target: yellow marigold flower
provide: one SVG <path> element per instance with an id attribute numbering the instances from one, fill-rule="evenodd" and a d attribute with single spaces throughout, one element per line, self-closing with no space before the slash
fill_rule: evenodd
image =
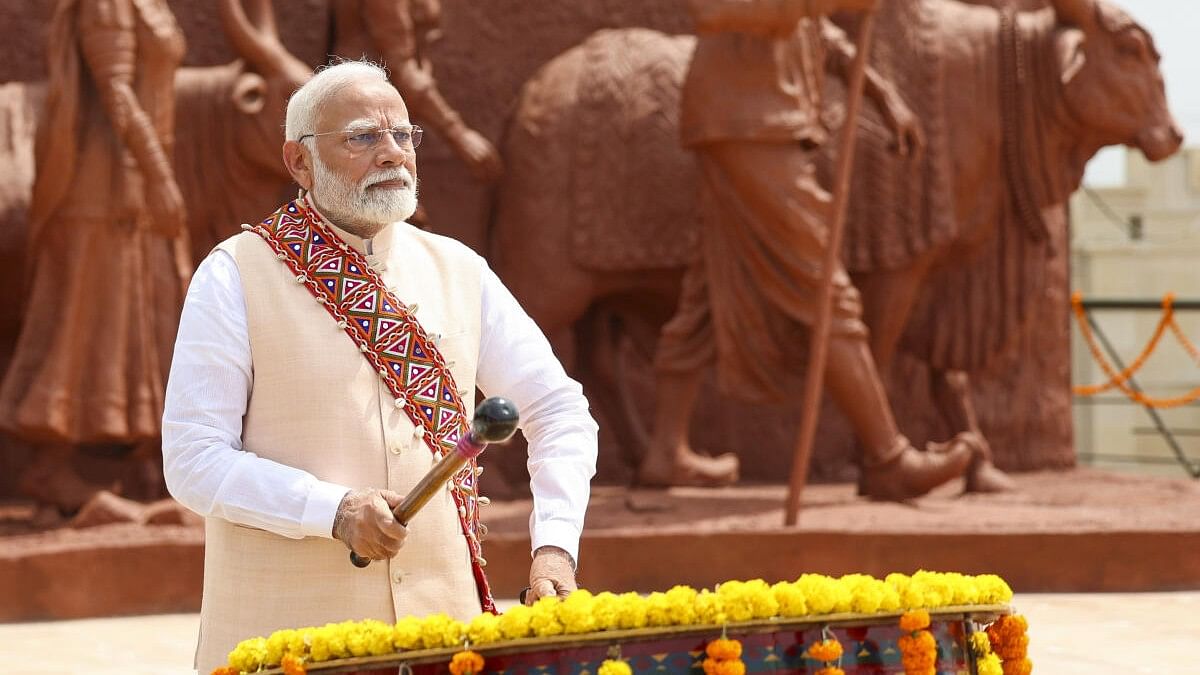
<path id="1" fill-rule="evenodd" d="M 825 575 L 813 574 L 805 574 L 798 579 L 796 584 L 800 591 L 804 594 L 810 614 L 818 615 L 834 613 L 840 607 L 848 607 L 850 603 L 849 591 L 834 579 Z"/>
<path id="2" fill-rule="evenodd" d="M 679 585 L 673 587 L 664 594 L 667 605 L 668 617 L 672 625 L 693 625 L 697 623 L 698 615 L 696 603 L 698 596 L 697 591 L 689 586 Z"/>
<path id="3" fill-rule="evenodd" d="M 999 657 L 992 653 L 988 653 L 977 660 L 977 671 L 978 675 L 1005 675 Z"/>
<path id="4" fill-rule="evenodd" d="M 729 620 L 736 622 L 774 617 L 778 614 L 779 608 L 770 587 L 761 578 L 746 582 L 732 581 L 721 584 L 717 590 L 717 595 L 721 597 L 723 608 Z"/>
<path id="5" fill-rule="evenodd" d="M 592 632 L 596 630 L 596 620 L 593 612 L 594 606 L 594 598 L 590 592 L 581 589 L 574 592 L 565 599 L 557 604 L 557 616 L 566 634 L 576 634 Z"/>
<path id="6" fill-rule="evenodd" d="M 228 663 L 237 670 L 251 672 L 259 670 L 264 666 L 267 653 L 267 640 L 261 636 L 240 642 L 228 656 Z"/>
<path id="7" fill-rule="evenodd" d="M 632 675 L 632 669 L 625 661 L 621 660 L 608 659 L 603 662 L 597 671 L 597 675 Z"/>
<path id="8" fill-rule="evenodd" d="M 564 627 L 558 618 L 557 607 L 560 602 L 558 598 L 553 596 L 540 598 L 531 608 L 529 625 L 534 635 L 541 637 L 560 635 L 564 633 Z"/>
<path id="9" fill-rule="evenodd" d="M 484 645 L 496 642 L 503 638 L 500 626 L 500 617 L 489 612 L 484 612 L 473 618 L 467 627 L 466 633 L 468 642 L 477 645 Z"/>
<path id="10" fill-rule="evenodd" d="M 426 616 L 421 622 L 421 635 L 424 648 L 436 648 L 453 647 L 463 642 L 464 624 L 442 613 Z"/>
<path id="11" fill-rule="evenodd" d="M 422 648 L 422 625 L 420 620 L 412 616 L 405 616 L 396 622 L 393 628 L 393 633 L 392 637 L 393 645 L 397 650 L 416 650 Z"/>
<path id="12" fill-rule="evenodd" d="M 672 624 L 672 618 L 669 604 L 665 593 L 659 592 L 652 592 L 645 599 L 647 625 L 654 627 L 668 626 Z"/>
<path id="13" fill-rule="evenodd" d="M 970 639 L 972 650 L 976 656 L 981 658 L 992 653 L 990 640 L 985 632 L 981 631 L 976 631 L 971 634 Z"/>
<path id="14" fill-rule="evenodd" d="M 1013 594 L 1012 590 L 1002 578 L 996 575 L 987 574 L 974 577 L 973 581 L 978 590 L 978 602 L 985 604 L 1006 604 L 1011 601 Z"/>
<path id="15" fill-rule="evenodd" d="M 816 642 L 808 648 L 808 656 L 814 660 L 822 662 L 828 662 L 837 661 L 843 654 L 843 647 L 837 639 L 827 639 Z"/>
<path id="16" fill-rule="evenodd" d="M 452 659 L 449 665 L 449 669 L 452 675 L 476 675 L 482 672 L 485 661 L 483 657 L 476 652 L 467 650 L 459 652 L 453 655 Z"/>
<path id="17" fill-rule="evenodd" d="M 805 616 L 808 612 L 807 604 L 803 594 L 796 585 L 790 582 L 778 582 L 771 587 L 772 592 L 779 607 L 779 615 L 783 617 L 798 617 Z"/>
<path id="18" fill-rule="evenodd" d="M 595 596 L 593 604 L 593 613 L 596 624 L 596 630 L 614 630 L 620 627 L 620 600 L 617 595 L 606 591 Z"/>
<path id="19" fill-rule="evenodd" d="M 903 631 L 910 632 L 921 630 L 926 628 L 930 625 L 931 621 L 928 611 L 922 609 L 906 611 L 900 618 L 899 623 L 900 627 Z"/>
<path id="20" fill-rule="evenodd" d="M 745 675 L 745 663 L 739 659 L 729 660 L 720 660 L 708 658 L 703 661 L 702 666 L 705 675 Z"/>
<path id="21" fill-rule="evenodd" d="M 620 620 L 619 625 L 621 629 L 632 629 L 643 628 L 647 626 L 647 607 L 641 596 L 634 592 L 627 592 L 619 596 L 619 612 Z"/>
<path id="22" fill-rule="evenodd" d="M 696 598 L 696 610 L 698 622 L 702 624 L 715 625 L 722 625 L 728 622 L 728 618 L 724 610 L 723 601 L 719 595 L 704 588 Z"/>
<path id="23" fill-rule="evenodd" d="M 706 646 L 705 653 L 713 659 L 722 660 L 739 659 L 742 653 L 742 646 L 741 642 L 735 639 L 719 638 L 709 642 Z"/>
<path id="24" fill-rule="evenodd" d="M 307 669 L 302 659 L 290 654 L 283 657 L 280 665 L 285 675 L 306 675 Z"/>
<path id="25" fill-rule="evenodd" d="M 531 608 L 524 605 L 515 605 L 504 612 L 500 617 L 499 627 L 504 639 L 518 639 L 528 637 L 532 634 L 530 623 L 532 612 Z"/>
<path id="26" fill-rule="evenodd" d="M 866 614 L 871 614 L 880 611 L 887 594 L 887 587 L 885 583 L 868 575 L 858 574 L 844 575 L 838 580 L 840 585 L 845 589 L 850 599 L 849 611 Z"/>

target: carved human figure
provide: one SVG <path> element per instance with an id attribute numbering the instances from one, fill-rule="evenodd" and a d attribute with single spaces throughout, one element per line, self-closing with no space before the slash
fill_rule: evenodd
<path id="1" fill-rule="evenodd" d="M 59 0 L 53 15 L 48 42 L 48 95 L 35 146 L 36 173 L 30 211 L 28 294 L 20 337 L 0 391 L 0 426 L 39 447 L 19 484 L 23 493 L 67 512 L 76 510 L 97 491 L 71 468 L 71 447 L 87 443 L 125 443 L 157 447 L 165 382 L 183 289 L 190 271 L 184 227 L 184 204 L 171 167 L 174 108 L 174 74 L 185 52 L 184 38 L 165 0 Z"/>
<path id="2" fill-rule="evenodd" d="M 682 94 L 680 125 L 683 143 L 695 151 L 701 176 L 702 252 L 686 273 L 677 315 L 664 328 L 655 359 L 657 378 L 655 427 L 649 450 L 638 471 L 644 484 L 722 484 L 736 481 L 739 461 L 733 453 L 711 458 L 692 451 L 686 433 L 706 365 L 716 360 L 719 386 L 738 397 L 761 401 L 782 398 L 781 376 L 790 350 L 789 326 L 814 322 L 830 214 L 830 196 L 816 179 L 814 159 L 827 134 L 820 120 L 824 68 L 845 75 L 854 50 L 822 15 L 835 10 L 870 10 L 875 0 L 690 0 L 699 35 Z M 950 443 L 938 453 L 919 453 L 899 432 L 866 339 L 860 296 L 841 267 L 833 274 L 833 314 L 828 346 L 827 386 L 838 406 L 850 420 L 864 450 L 859 492 L 876 498 L 903 499 L 919 495 L 963 473 L 975 453 L 967 443 Z M 866 93 L 879 101 L 903 151 L 920 141 L 914 117 L 890 85 L 871 72 L 866 78 Z"/>
<path id="3" fill-rule="evenodd" d="M 476 178 L 487 181 L 495 180 L 502 172 L 502 162 L 494 146 L 481 134 L 467 125 L 439 91 L 426 50 L 428 46 L 441 37 L 440 21 L 441 13 L 440 0 L 333 0 L 333 54 L 350 59 L 368 58 L 387 66 L 391 83 L 403 94 L 415 120 L 435 131 L 447 141 Z"/>

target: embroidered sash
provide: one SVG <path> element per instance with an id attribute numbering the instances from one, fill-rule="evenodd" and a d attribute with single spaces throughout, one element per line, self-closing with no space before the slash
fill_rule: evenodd
<path id="1" fill-rule="evenodd" d="M 436 458 L 454 450 L 459 438 L 469 430 L 468 419 L 453 376 L 438 348 L 407 307 L 388 288 L 359 252 L 342 241 L 311 207 L 305 197 L 286 204 L 261 223 L 242 227 L 260 236 L 302 284 L 329 313 L 375 369 L 394 398 L 395 406 L 404 410 Z M 452 478 L 453 494 L 462 530 L 470 551 L 474 575 L 483 611 L 495 613 L 495 606 L 483 568 L 486 563 L 481 554 L 475 463 L 474 459 Z"/>

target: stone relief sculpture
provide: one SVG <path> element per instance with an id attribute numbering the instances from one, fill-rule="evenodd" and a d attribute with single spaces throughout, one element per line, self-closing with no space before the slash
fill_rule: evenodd
<path id="1" fill-rule="evenodd" d="M 968 489 L 996 489 L 1007 481 L 987 463 L 988 447 L 973 419 L 965 376 L 1001 353 L 1022 330 L 1041 287 L 1049 230 L 1066 228 L 1065 199 L 1078 186 L 1086 160 L 1107 144 L 1127 144 L 1158 160 L 1176 151 L 1182 138 L 1168 111 L 1151 37 L 1118 8 L 1098 0 L 1058 0 L 1052 9 L 1021 13 L 942 0 L 885 3 L 877 26 L 878 64 L 893 75 L 905 99 L 915 101 L 928 130 L 928 151 L 917 157 L 894 156 L 890 121 L 869 105 L 862 120 L 843 260 L 861 295 L 872 355 L 885 369 L 898 348 L 918 355 L 931 363 L 940 412 L 979 458 L 968 478 Z M 740 174 L 699 169 L 675 143 L 681 124 L 675 111 L 688 61 L 701 47 L 691 39 L 635 30 L 602 32 L 543 67 L 523 90 L 504 150 L 513 159 L 501 187 L 492 248 L 499 273 L 564 352 L 571 350 L 573 322 L 595 303 L 617 304 L 627 313 L 662 322 L 662 301 L 678 289 L 680 269 L 695 254 L 731 266 L 745 258 L 735 239 L 703 254 L 709 202 L 698 208 L 692 197 L 703 179 L 712 191 L 740 191 L 747 181 Z M 748 252 L 784 271 L 778 242 L 765 238 Z M 739 216 L 752 222 L 764 213 L 752 199 Z M 778 293 L 798 276 L 779 273 L 769 292 Z M 836 103 L 823 112 L 827 128 L 841 124 Z M 676 448 L 659 437 L 646 461 Z M 551 262 L 538 269 L 519 264 L 532 255 Z M 817 161 L 817 175 L 827 174 L 832 160 L 827 153 Z M 719 460 L 711 476 L 729 476 L 729 460 Z M 762 322 L 730 327 L 758 333 L 770 323 Z M 726 289 L 727 302 L 749 304 L 749 298 Z M 622 138 L 615 149 L 589 139 Z M 600 203 L 601 218 L 579 205 Z M 829 91 L 836 102 L 842 95 L 832 80 Z M 698 285 L 684 281 L 685 299 Z M 675 418 L 675 438 L 687 426 Z M 621 199 L 597 200 L 603 194 L 621 194 Z M 708 353 L 678 350 L 702 360 Z M 843 310 L 855 297 L 844 291 Z M 674 480 L 694 480 L 684 471 Z M 1108 96 L 1118 90 L 1138 95 Z"/>
<path id="2" fill-rule="evenodd" d="M 0 425 L 39 448 L 21 480 L 22 492 L 68 512 L 76 510 L 97 491 L 75 475 L 69 460 L 73 445 L 115 441 L 156 446 L 165 380 L 175 329 L 174 323 L 190 271 L 185 228 L 185 206 L 171 166 L 174 128 L 174 77 L 186 45 L 165 0 L 59 0 L 50 26 L 48 96 L 36 143 L 36 172 L 29 216 L 27 294 L 22 330 L 0 392 Z"/>
<path id="3" fill-rule="evenodd" d="M 334 39 L 331 53 L 342 57 L 355 59 L 367 57 L 387 67 L 392 82 L 403 96 L 415 121 L 432 129 L 445 139 L 478 180 L 492 181 L 502 172 L 501 159 L 491 142 L 464 122 L 460 114 L 452 108 L 439 91 L 426 50 L 428 46 L 440 38 L 441 0 L 332 0 Z"/>
<path id="4" fill-rule="evenodd" d="M 291 92 L 311 76 L 311 69 L 286 51 L 279 40 L 269 0 L 254 0 L 246 13 L 240 0 L 221 0 L 218 9 L 227 36 L 242 59 L 221 66 L 178 68 L 184 41 L 165 3 L 154 0 L 65 0 L 56 7 L 49 46 L 50 77 L 46 85 L 13 83 L 4 86 L 2 104 L 14 121 L 38 119 L 36 161 L 26 143 L 14 136 L 12 168 L 36 166 L 36 181 L 14 175 L 14 184 L 35 184 L 32 193 L 6 195 L 2 205 L 6 269 L 26 285 L 19 331 L 0 395 L 0 416 L 7 432 L 36 446 L 20 483 L 22 492 L 63 512 L 72 513 L 99 490 L 74 472 L 72 454 L 79 443 L 132 445 L 147 474 L 145 482 L 162 487 L 156 461 L 163 389 L 178 315 L 193 256 L 203 257 L 215 243 L 236 231 L 246 214 L 268 211 L 291 182 L 276 156 L 283 132 L 278 122 Z M 96 503 L 100 519 L 141 517 L 134 506 L 105 493 Z M 7 134 L 29 133 L 30 123 L 6 129 Z"/>

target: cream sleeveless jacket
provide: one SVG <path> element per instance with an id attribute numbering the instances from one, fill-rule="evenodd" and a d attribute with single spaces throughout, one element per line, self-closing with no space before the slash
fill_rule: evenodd
<path id="1" fill-rule="evenodd" d="M 374 369 L 308 290 L 299 284 L 259 236 L 245 231 L 217 246 L 235 259 L 244 291 L 253 368 L 253 385 L 241 436 L 245 451 L 312 473 L 320 479 L 351 487 L 379 487 L 405 494 L 436 461 L 418 429 L 395 403 Z M 411 521 L 407 540 L 396 558 L 358 570 L 349 563 L 347 548 L 337 540 L 312 537 L 296 540 L 215 518 L 207 518 L 201 628 L 196 664 L 201 674 L 225 663 L 229 652 L 239 641 L 281 629 L 368 618 L 391 622 L 399 617 L 443 611 L 460 620 L 472 619 L 481 610 L 469 554 L 451 492 L 443 491 Z M 361 252 L 403 303 L 418 306 L 415 315 L 428 334 L 441 334 L 438 344 L 466 401 L 472 401 L 481 331 L 481 266 L 476 254 L 458 242 L 398 222 L 367 243 L 343 231 L 336 233 Z"/>

